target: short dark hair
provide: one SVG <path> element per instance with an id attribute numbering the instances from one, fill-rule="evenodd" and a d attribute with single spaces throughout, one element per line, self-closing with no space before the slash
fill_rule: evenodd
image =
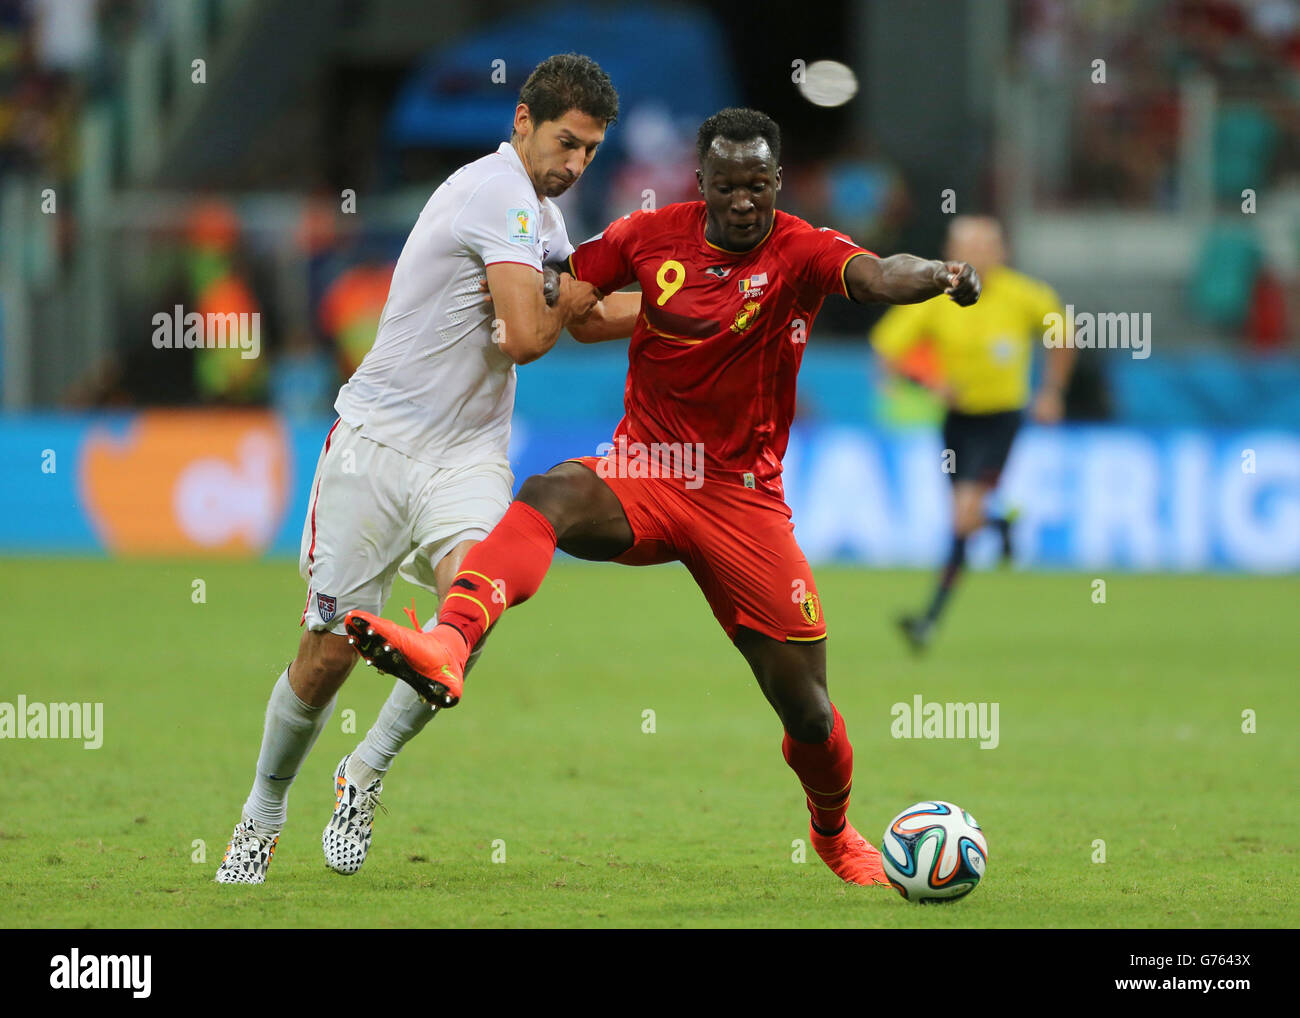
<path id="1" fill-rule="evenodd" d="M 706 119 L 700 126 L 697 137 L 697 155 L 701 169 L 715 137 L 720 137 L 731 141 L 746 141 L 760 137 L 766 140 L 776 164 L 780 166 L 781 142 L 780 129 L 772 118 L 758 110 L 732 107 L 724 109 Z"/>
<path id="2" fill-rule="evenodd" d="M 557 120 L 573 109 L 611 126 L 617 119 L 619 111 L 618 95 L 609 77 L 597 63 L 588 57 L 575 53 L 553 55 L 535 67 L 521 89 L 518 101 L 527 105 L 534 123 Z"/>

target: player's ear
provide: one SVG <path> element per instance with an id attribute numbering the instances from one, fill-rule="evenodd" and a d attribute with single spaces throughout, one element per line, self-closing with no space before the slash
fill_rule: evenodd
<path id="1" fill-rule="evenodd" d="M 523 103 L 519 103 L 516 108 L 513 127 L 514 127 L 514 132 L 522 138 L 526 138 L 532 131 L 532 124 L 530 111 L 528 106 Z"/>
<path id="2" fill-rule="evenodd" d="M 702 170 L 697 168 L 696 173 L 698 191 L 703 196 L 705 192 L 703 184 L 703 175 Z"/>
<path id="3" fill-rule="evenodd" d="M 778 166 L 774 176 L 774 188 L 777 192 L 782 188 L 782 167 Z"/>

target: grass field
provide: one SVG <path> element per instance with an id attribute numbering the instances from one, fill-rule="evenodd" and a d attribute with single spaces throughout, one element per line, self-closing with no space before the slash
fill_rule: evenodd
<path id="1" fill-rule="evenodd" d="M 1092 604 L 1090 575 L 976 573 L 960 592 L 932 656 L 912 661 L 890 628 L 893 614 L 924 599 L 930 576 L 820 568 L 817 576 L 830 626 L 830 687 L 856 748 L 853 822 L 874 841 L 894 812 L 922 798 L 953 799 L 978 817 L 991 843 L 989 873 L 971 897 L 946 907 L 915 908 L 887 889 L 844 886 L 814 856 L 794 863 L 792 842 L 808 834 L 801 793 L 780 755 L 780 726 L 684 571 L 557 563 L 539 596 L 506 616 L 467 687 L 467 698 L 404 751 L 388 780 L 371 856 L 360 874 L 344 879 L 324 869 L 319 834 L 332 806 L 332 770 L 370 724 L 389 687 L 373 670 L 357 669 L 292 792 L 289 819 L 265 887 L 219 887 L 211 881 L 251 779 L 268 691 L 295 646 L 302 591 L 293 563 L 0 560 L 8 632 L 0 701 L 103 701 L 104 745 L 93 751 L 67 741 L 0 741 L 0 912 L 11 926 L 389 926 L 1292 927 L 1300 924 L 1300 821 L 1296 807 L 1300 720 L 1295 616 L 1300 580 L 1108 575 L 1107 604 Z M 924 700 L 999 703 L 1000 744 L 891 738 L 891 704 Z M 387 614 L 397 618 L 410 589 L 400 585 Z M 193 579 L 204 579 L 207 603 L 191 602 Z M 1244 709 L 1256 711 L 1257 733 L 1242 733 Z M 642 732 L 644 710 L 655 710 L 655 733 Z M 1106 862 L 1093 862 L 1096 839 L 1105 840 Z M 495 841 L 504 841 L 505 863 L 492 862 Z"/>

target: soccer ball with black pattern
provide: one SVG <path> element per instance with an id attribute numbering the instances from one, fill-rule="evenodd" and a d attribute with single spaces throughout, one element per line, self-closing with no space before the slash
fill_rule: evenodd
<path id="1" fill-rule="evenodd" d="M 953 901 L 970 893 L 983 877 L 987 866 L 988 848 L 982 829 L 971 814 L 951 803 L 942 801 L 924 801 L 916 804 L 898 814 L 887 827 L 881 845 L 884 870 L 891 883 L 907 900 L 917 903 Z"/>

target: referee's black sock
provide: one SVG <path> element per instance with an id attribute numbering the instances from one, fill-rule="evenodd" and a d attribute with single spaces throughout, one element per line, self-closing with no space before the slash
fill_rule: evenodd
<path id="1" fill-rule="evenodd" d="M 1003 561 L 1007 562 L 1012 558 L 1013 552 L 1011 541 L 1011 534 L 1012 518 L 1005 516 L 987 517 L 986 524 L 995 528 L 1000 540 L 1000 554 Z"/>
<path id="2" fill-rule="evenodd" d="M 926 614 L 926 621 L 932 624 L 936 622 L 941 614 L 965 562 L 966 538 L 959 535 L 954 535 L 950 556 L 941 574 L 938 586 Z"/>

